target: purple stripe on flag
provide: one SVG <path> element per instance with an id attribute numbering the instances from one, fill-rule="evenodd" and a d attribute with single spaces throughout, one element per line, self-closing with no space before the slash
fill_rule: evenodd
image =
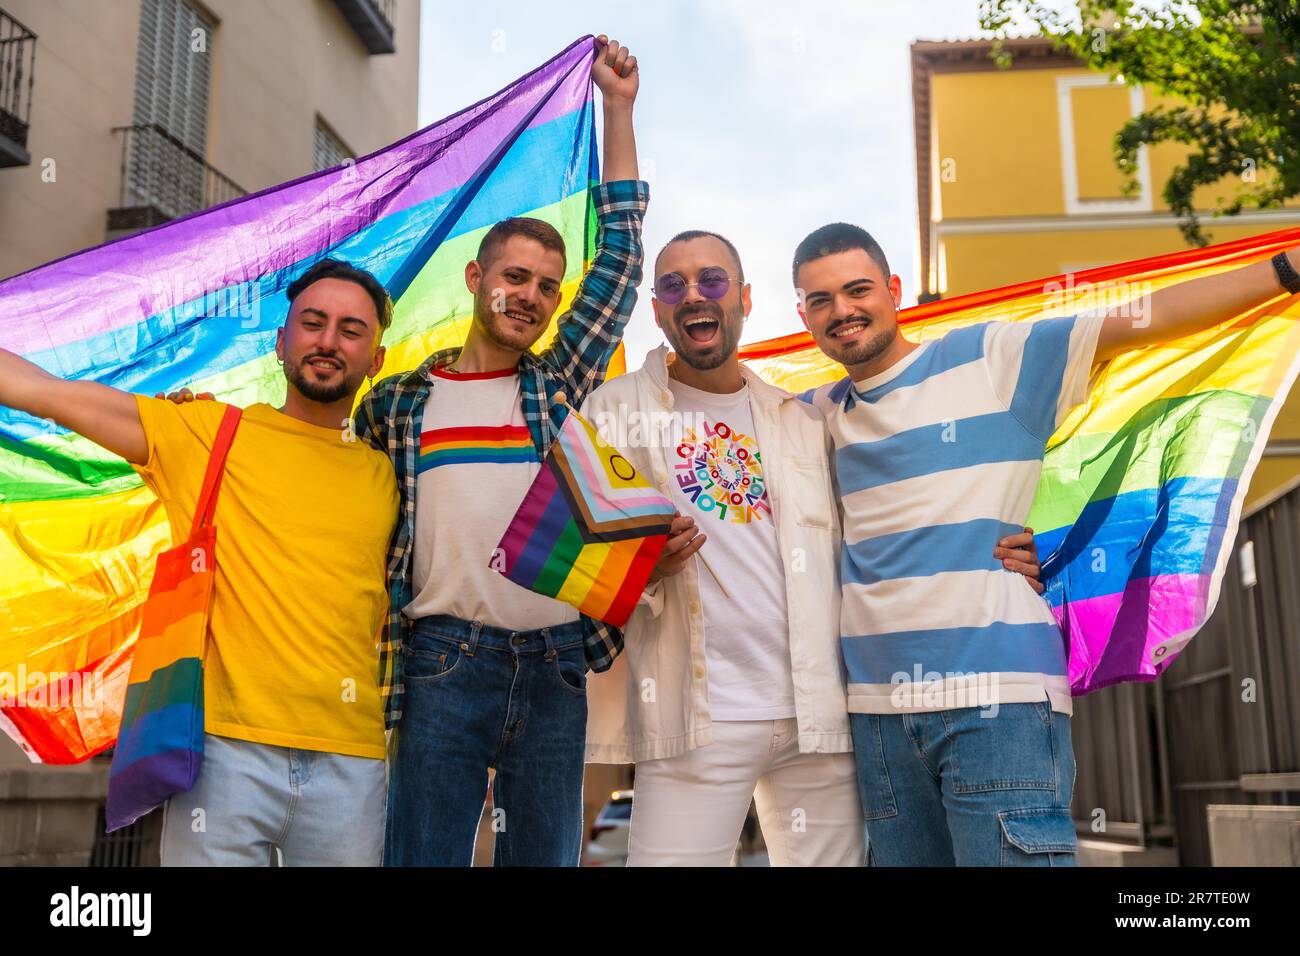
<path id="1" fill-rule="evenodd" d="M 517 583 L 530 588 L 536 581 L 569 521 L 575 518 L 564 494 L 559 491 L 556 478 L 552 475 L 551 482 L 554 489 L 546 502 L 546 506 L 516 563 L 512 566 L 513 570 L 508 576 Z M 550 472 L 549 464 L 542 467 L 544 471 Z"/>
<path id="2" fill-rule="evenodd" d="M 547 507 L 558 494 L 554 473 L 545 464 L 539 472 L 500 543 L 506 562 L 505 566 L 508 571 L 517 569 L 528 544 L 529 539 L 542 518 Z M 515 574 L 510 574 L 511 579 L 515 580 Z"/>
<path id="3" fill-rule="evenodd" d="M 175 793 L 188 791 L 197 779 L 197 771 L 201 766 L 202 754 L 186 750 L 172 750 L 151 755 L 137 760 L 110 778 L 106 803 L 106 830 L 111 831 L 128 825 L 158 806 Z"/>
<path id="4" fill-rule="evenodd" d="M 592 56 L 590 40 L 584 38 L 504 91 L 347 167 L 320 172 L 70 256 L 0 283 L 8 318 L 0 326 L 0 346 L 21 354 L 49 349 L 126 326 L 215 291 L 253 281 L 266 271 L 310 257 L 392 213 L 447 192 L 473 176 L 481 157 L 488 154 L 557 83 L 561 85 L 530 125 L 545 123 L 585 105 L 590 88 L 585 70 L 574 69 Z M 175 282 L 157 283 L 158 276 L 177 277 Z"/>

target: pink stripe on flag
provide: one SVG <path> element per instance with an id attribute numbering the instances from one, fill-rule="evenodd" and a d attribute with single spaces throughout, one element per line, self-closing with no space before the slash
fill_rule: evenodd
<path id="1" fill-rule="evenodd" d="M 1132 661 L 1142 661 L 1142 679 L 1153 680 L 1166 668 L 1180 647 L 1203 622 L 1210 580 L 1205 574 L 1165 575 L 1129 581 L 1123 592 L 1066 602 L 1053 610 L 1070 644 L 1069 675 L 1072 690 L 1078 693 L 1132 678 Z"/>
<path id="2" fill-rule="evenodd" d="M 606 493 L 607 479 L 604 474 L 604 467 L 593 462 L 593 458 L 599 455 L 599 451 L 592 446 L 590 439 L 580 422 L 569 416 L 564 425 L 559 439 L 570 462 L 577 464 L 587 482 L 588 504 L 593 504 L 590 496 L 594 495 L 601 511 L 620 514 L 633 512 L 640 508 L 651 508 L 661 510 L 665 496 L 653 488 L 646 488 L 642 494 L 635 494 L 642 489 L 616 489 L 617 498 L 612 498 Z M 570 434 L 570 421 L 574 426 Z"/>

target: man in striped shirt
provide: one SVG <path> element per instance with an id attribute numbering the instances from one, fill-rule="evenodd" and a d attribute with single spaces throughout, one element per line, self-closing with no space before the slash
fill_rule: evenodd
<path id="1" fill-rule="evenodd" d="M 877 865 L 1073 865 L 1076 839 L 1069 809 L 1075 773 L 1070 736 L 1071 701 L 1064 641 L 1048 606 L 1019 575 L 986 558 L 987 544 L 1022 526 L 1031 506 L 1047 441 L 1071 410 L 1086 399 L 1092 366 L 1123 351 L 1191 334 L 1276 297 L 1294 286 L 1297 253 L 1155 292 L 1136 318 L 1126 309 L 1023 323 L 989 323 L 961 328 L 919 345 L 900 336 L 896 315 L 902 287 L 878 244 L 859 227 L 838 223 L 813 231 L 795 251 L 793 270 L 804 322 L 821 350 L 846 368 L 847 378 L 804 395 L 824 413 L 835 447 L 835 470 L 843 523 L 841 639 L 852 731 L 871 856 Z"/>

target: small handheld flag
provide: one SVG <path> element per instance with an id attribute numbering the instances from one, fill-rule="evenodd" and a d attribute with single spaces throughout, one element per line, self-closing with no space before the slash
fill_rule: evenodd
<path id="1" fill-rule="evenodd" d="M 618 627 L 624 627 L 666 543 L 675 511 L 672 502 L 639 474 L 619 451 L 601 440 L 594 427 L 575 411 L 570 412 L 535 479 L 497 548 L 506 561 L 500 570 L 512 581 L 538 593 L 569 603 L 582 613 Z"/>

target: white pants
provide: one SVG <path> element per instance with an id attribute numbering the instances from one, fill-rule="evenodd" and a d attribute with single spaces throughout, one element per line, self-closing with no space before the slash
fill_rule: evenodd
<path id="1" fill-rule="evenodd" d="M 731 861 L 753 798 L 772 866 L 862 866 L 864 861 L 865 828 L 852 753 L 823 754 L 799 753 L 796 720 L 713 722 L 713 743 L 674 757 L 637 763 L 629 841 L 628 866 L 726 866 Z"/>

